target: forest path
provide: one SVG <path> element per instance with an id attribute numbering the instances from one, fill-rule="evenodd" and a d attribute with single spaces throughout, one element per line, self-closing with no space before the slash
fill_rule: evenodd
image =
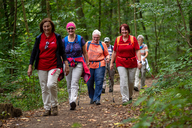
<path id="1" fill-rule="evenodd" d="M 140 107 L 136 107 L 132 105 L 138 97 L 139 93 L 139 92 L 134 91 L 133 97 L 133 101 L 132 103 L 127 105 L 128 106 L 122 106 L 122 101 L 120 92 L 120 88 L 119 84 L 115 84 L 114 89 L 113 96 L 112 98 L 112 93 L 108 93 L 108 88 L 106 88 L 106 92 L 103 94 L 102 92 L 101 101 L 101 105 L 96 106 L 95 104 L 90 105 L 90 100 L 87 94 L 85 95 L 81 95 L 80 98 L 80 102 L 79 106 L 76 107 L 76 110 L 72 111 L 68 109 L 70 109 L 69 104 L 68 102 L 61 103 L 58 107 L 59 108 L 59 112 L 58 116 L 49 116 L 45 117 L 41 116 L 44 110 L 42 109 L 37 110 L 33 111 L 24 112 L 23 116 L 16 119 L 10 119 L 6 120 L 6 124 L 4 121 L 3 126 L 3 127 L 20 128 L 26 127 L 29 128 L 65 128 L 78 127 L 93 128 L 98 127 L 102 128 L 109 127 L 115 127 L 122 121 L 129 118 L 136 117 L 140 114 Z M 147 77 L 146 82 L 147 87 L 151 87 L 153 80 L 152 78 L 148 78 Z M 132 125 L 131 123 L 127 123 L 121 126 L 127 127 L 131 127 Z M 115 101 L 115 103 L 113 103 L 113 97 Z"/>

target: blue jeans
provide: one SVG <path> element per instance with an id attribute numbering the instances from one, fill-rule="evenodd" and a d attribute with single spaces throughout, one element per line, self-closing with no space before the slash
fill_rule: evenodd
<path id="1" fill-rule="evenodd" d="M 90 68 L 91 77 L 90 78 L 87 83 L 89 96 L 90 99 L 93 99 L 94 103 L 97 99 L 98 100 L 100 101 L 100 98 L 102 90 L 103 83 L 105 72 L 105 65 L 104 67 L 100 67 L 96 69 L 92 69 Z M 95 89 L 94 86 L 94 81 L 95 83 Z"/>

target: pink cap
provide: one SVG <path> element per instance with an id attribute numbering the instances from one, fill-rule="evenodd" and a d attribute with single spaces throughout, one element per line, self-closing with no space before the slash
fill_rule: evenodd
<path id="1" fill-rule="evenodd" d="M 66 25 L 66 29 L 71 26 L 74 26 L 72 27 L 76 28 L 75 24 L 71 22 L 70 22 Z"/>

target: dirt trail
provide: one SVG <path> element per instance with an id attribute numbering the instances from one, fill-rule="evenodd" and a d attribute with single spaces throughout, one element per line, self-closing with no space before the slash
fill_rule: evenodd
<path id="1" fill-rule="evenodd" d="M 133 106 L 134 101 L 136 100 L 139 94 L 139 92 L 134 92 L 133 99 L 133 103 L 126 106 L 122 106 L 122 103 L 120 91 L 120 86 L 118 85 L 114 85 L 114 89 L 113 96 L 112 98 L 112 93 L 108 93 L 108 88 L 106 89 L 106 93 L 102 94 L 101 99 L 101 105 L 97 106 L 95 104 L 91 105 L 89 104 L 90 102 L 88 95 L 84 95 L 80 97 L 80 105 L 75 108 L 77 109 L 73 111 L 69 110 L 69 103 L 67 102 L 61 103 L 59 106 L 59 115 L 57 116 L 52 116 L 44 117 L 40 115 L 43 113 L 43 109 L 40 109 L 35 111 L 25 112 L 23 116 L 16 119 L 10 119 L 6 120 L 6 124 L 4 121 L 3 126 L 4 127 L 12 127 L 21 128 L 25 127 L 30 128 L 65 128 L 78 127 L 93 128 L 98 127 L 102 128 L 109 127 L 116 127 L 118 123 L 119 123 L 125 119 L 127 119 L 133 117 L 137 117 L 140 113 L 140 108 L 138 107 Z M 152 78 L 148 78 L 148 79 L 146 79 L 146 84 L 149 88 L 154 80 Z M 123 127 L 131 127 L 132 125 L 131 123 L 127 123 L 123 125 L 125 126 Z M 113 103 L 113 98 L 114 96 L 115 102 L 116 103 Z"/>

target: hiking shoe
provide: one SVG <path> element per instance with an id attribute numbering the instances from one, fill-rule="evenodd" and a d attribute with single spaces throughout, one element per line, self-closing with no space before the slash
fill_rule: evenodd
<path id="1" fill-rule="evenodd" d="M 103 93 L 105 93 L 105 89 L 103 87 L 102 92 Z"/>
<path id="2" fill-rule="evenodd" d="M 101 105 L 99 100 L 96 100 L 96 105 Z"/>
<path id="3" fill-rule="evenodd" d="M 129 98 L 129 101 L 125 102 L 124 101 L 122 105 L 125 106 L 132 103 L 132 98 Z"/>
<path id="4" fill-rule="evenodd" d="M 58 115 L 58 110 L 57 106 L 53 107 L 52 108 L 52 115 L 54 116 Z"/>
<path id="5" fill-rule="evenodd" d="M 43 116 L 50 116 L 51 114 L 51 110 L 45 110 L 45 113 L 44 111 Z"/>
<path id="6" fill-rule="evenodd" d="M 90 104 L 94 104 L 94 102 L 92 98 L 90 101 Z"/>
<path id="7" fill-rule="evenodd" d="M 134 87 L 134 90 L 138 92 L 138 90 L 139 92 L 138 87 Z"/>
<path id="8" fill-rule="evenodd" d="M 113 90 L 111 89 L 109 89 L 109 92 L 113 92 Z"/>
<path id="9" fill-rule="evenodd" d="M 70 110 L 75 110 L 76 106 L 76 104 L 77 103 L 73 102 L 71 103 L 70 104 L 70 108 L 71 106 Z"/>

